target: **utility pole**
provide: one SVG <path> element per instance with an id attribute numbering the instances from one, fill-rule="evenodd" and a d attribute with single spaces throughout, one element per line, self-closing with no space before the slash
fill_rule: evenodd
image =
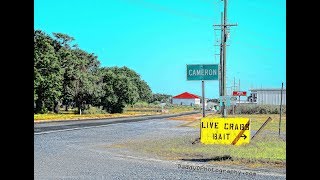
<path id="1" fill-rule="evenodd" d="M 227 0 L 224 0 L 224 19 L 223 26 L 223 40 L 222 38 L 223 44 L 222 43 L 223 47 L 223 80 L 222 78 L 223 83 L 223 87 L 222 92 L 223 90 L 223 95 L 221 96 L 225 96 L 226 94 L 226 87 L 225 89 L 226 83 L 226 47 L 227 35 L 226 31 L 227 17 Z M 227 113 L 226 106 L 226 102 L 223 102 L 222 111 L 222 117 L 226 117 Z"/>
<path id="2" fill-rule="evenodd" d="M 239 80 L 239 92 L 240 90 L 240 78 Z M 240 97 L 242 96 L 239 96 L 239 106 L 240 104 Z"/>
<path id="3" fill-rule="evenodd" d="M 223 96 L 222 89 L 223 83 L 222 78 L 223 80 L 223 72 L 222 74 L 223 70 L 223 41 L 222 43 L 223 35 L 223 28 L 221 28 L 221 34 L 220 49 L 220 68 L 219 66 L 220 72 L 220 88 L 219 86 L 220 92 L 220 96 Z M 223 21 L 223 14 L 221 11 L 221 24 Z"/>
<path id="4" fill-rule="evenodd" d="M 221 76 L 221 91 L 220 96 L 225 97 L 226 95 L 226 57 L 227 31 L 228 28 L 226 27 L 233 26 L 237 26 L 237 24 L 227 24 L 227 0 L 222 0 L 220 1 L 224 1 L 224 8 L 223 23 L 219 25 L 212 25 L 215 26 L 220 26 L 221 28 L 221 44 L 222 50 L 220 54 Z M 226 117 L 227 112 L 226 109 L 226 105 L 224 101 L 223 100 L 221 109 L 222 117 Z"/>
<path id="5" fill-rule="evenodd" d="M 234 116 L 235 107 L 236 101 L 235 99 L 234 103 L 232 103 L 233 110 L 232 111 Z M 232 91 L 235 91 L 235 86 L 236 88 L 235 83 L 235 76 L 234 78 L 234 88 L 233 86 L 234 90 Z"/>
<path id="6" fill-rule="evenodd" d="M 279 137 L 280 135 L 281 120 L 282 108 L 282 99 L 283 85 L 283 81 L 282 84 L 281 90 L 280 103 L 280 114 L 279 127 Z"/>
<path id="7" fill-rule="evenodd" d="M 235 83 L 235 76 L 234 78 L 234 86 L 232 87 L 234 87 L 233 91 L 235 91 L 235 86 L 236 88 Z"/>

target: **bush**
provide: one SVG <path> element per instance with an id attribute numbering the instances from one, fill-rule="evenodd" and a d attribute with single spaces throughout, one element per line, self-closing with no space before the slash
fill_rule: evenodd
<path id="1" fill-rule="evenodd" d="M 238 114 L 278 114 L 280 113 L 280 109 L 279 105 L 265 105 L 247 104 L 241 104 L 236 106 L 236 111 L 234 111 Z M 282 106 L 282 114 L 286 114 L 286 105 Z M 232 107 L 229 107 L 229 109 L 232 109 Z"/>
<path id="2" fill-rule="evenodd" d="M 134 107 L 140 108 L 144 107 L 148 107 L 149 104 L 146 102 L 142 102 L 140 101 L 136 103 L 135 102 Z"/>
<path id="3" fill-rule="evenodd" d="M 150 103 L 150 104 L 146 102 L 140 101 L 136 103 L 132 106 L 135 108 L 158 108 L 161 106 L 158 104 L 154 103 Z M 128 108 L 130 106 L 131 108 L 131 105 L 127 105 Z"/>
<path id="4" fill-rule="evenodd" d="M 84 114 L 106 114 L 106 111 L 102 110 L 101 108 L 92 106 L 90 104 L 89 108 L 84 110 L 83 113 Z"/>

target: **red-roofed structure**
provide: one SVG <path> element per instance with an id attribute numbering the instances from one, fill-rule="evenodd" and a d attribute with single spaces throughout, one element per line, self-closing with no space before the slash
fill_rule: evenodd
<path id="1" fill-rule="evenodd" d="M 177 95 L 173 97 L 172 98 L 172 104 L 185 105 L 193 106 L 196 105 L 200 105 L 200 97 L 196 95 L 186 92 L 183 93 L 178 95 Z"/>
<path id="2" fill-rule="evenodd" d="M 199 96 L 186 92 L 183 93 L 178 95 L 173 97 L 173 98 L 180 99 L 190 99 L 199 98 Z"/>

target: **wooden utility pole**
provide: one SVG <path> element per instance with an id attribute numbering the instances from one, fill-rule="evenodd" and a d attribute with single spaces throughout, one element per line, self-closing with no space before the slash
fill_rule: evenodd
<path id="1" fill-rule="evenodd" d="M 224 97 L 225 95 L 226 97 L 226 54 L 227 34 L 227 30 L 229 26 L 237 26 L 237 24 L 227 24 L 227 0 L 221 0 L 224 1 L 224 8 L 223 23 L 216 25 L 212 25 L 215 26 L 220 26 L 221 28 L 221 47 L 222 49 L 220 55 L 221 77 L 220 91 L 220 96 Z M 226 105 L 224 101 L 222 103 L 221 111 L 222 117 L 226 117 L 227 113 L 226 109 Z"/>

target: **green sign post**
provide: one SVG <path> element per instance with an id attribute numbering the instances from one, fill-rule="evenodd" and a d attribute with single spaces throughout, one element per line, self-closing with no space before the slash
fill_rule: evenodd
<path id="1" fill-rule="evenodd" d="M 187 80 L 218 80 L 218 64 L 190 64 L 192 65 L 187 65 Z"/>

